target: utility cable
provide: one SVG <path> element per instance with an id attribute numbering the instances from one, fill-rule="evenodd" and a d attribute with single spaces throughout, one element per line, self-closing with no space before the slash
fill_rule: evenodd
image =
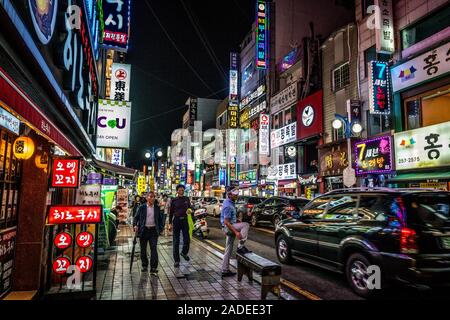
<path id="1" fill-rule="evenodd" d="M 213 91 L 208 85 L 201 77 L 195 69 L 189 62 L 180 50 L 163 25 L 162 23 L 149 3 L 148 0 L 144 0 L 148 8 L 161 28 L 172 45 L 183 60 L 188 66 L 190 69 L 202 83 L 210 92 L 214 92 Z"/>

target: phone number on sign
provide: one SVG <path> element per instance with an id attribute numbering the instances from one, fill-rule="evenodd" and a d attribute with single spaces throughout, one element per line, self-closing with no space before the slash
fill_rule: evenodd
<path id="1" fill-rule="evenodd" d="M 398 159 L 398 163 L 401 164 L 411 163 L 420 162 L 420 157 L 416 156 L 418 157 L 401 158 Z"/>

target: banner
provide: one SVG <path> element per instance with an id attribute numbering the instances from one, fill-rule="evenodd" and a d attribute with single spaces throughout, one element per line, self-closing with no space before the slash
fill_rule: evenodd
<path id="1" fill-rule="evenodd" d="M 268 175 L 267 179 L 270 180 L 284 180 L 297 179 L 297 172 L 296 163 L 294 162 L 292 163 L 284 164 L 276 166 L 272 166 L 268 168 Z"/>
<path id="2" fill-rule="evenodd" d="M 110 99 L 118 101 L 130 101 L 130 89 L 131 69 L 131 65 L 127 64 L 123 64 L 113 63 L 112 66 L 110 86 Z"/>
<path id="3" fill-rule="evenodd" d="M 103 42 L 103 46 L 109 49 L 115 49 L 119 51 L 128 51 L 130 20 L 131 0 L 102 0 L 103 7 L 104 27 Z"/>
<path id="4" fill-rule="evenodd" d="M 271 149 L 285 145 L 289 143 L 294 142 L 297 140 L 297 122 L 294 122 L 280 129 L 274 130 L 271 134 Z"/>
<path id="5" fill-rule="evenodd" d="M 375 28 L 376 36 L 376 53 L 393 54 L 395 51 L 395 43 L 394 16 L 392 0 L 376 0 L 375 3 L 379 11 L 375 11 L 380 15 L 376 18 L 380 23 L 380 28 Z"/>
<path id="6" fill-rule="evenodd" d="M 99 99 L 99 106 L 97 122 L 97 147 L 118 148 L 129 149 L 130 133 L 131 111 L 131 102 L 105 100 Z"/>

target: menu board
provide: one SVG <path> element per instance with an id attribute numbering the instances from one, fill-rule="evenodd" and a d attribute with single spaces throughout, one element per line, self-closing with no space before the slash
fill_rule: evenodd
<path id="1" fill-rule="evenodd" d="M 11 289 L 12 283 L 12 273 L 14 261 L 14 254 L 16 238 L 17 230 L 15 227 L 2 231 L 0 234 L 0 298 L 4 295 Z"/>

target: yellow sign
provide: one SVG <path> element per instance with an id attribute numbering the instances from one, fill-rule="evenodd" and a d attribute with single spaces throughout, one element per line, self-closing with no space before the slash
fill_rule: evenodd
<path id="1" fill-rule="evenodd" d="M 138 179 L 137 186 L 137 190 L 139 195 L 142 195 L 146 190 L 145 176 L 139 176 Z"/>

